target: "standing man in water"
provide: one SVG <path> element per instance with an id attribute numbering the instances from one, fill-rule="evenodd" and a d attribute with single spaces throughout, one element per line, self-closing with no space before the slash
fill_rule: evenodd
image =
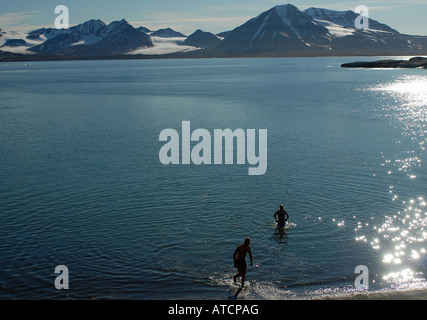
<path id="1" fill-rule="evenodd" d="M 280 209 L 274 213 L 274 218 L 279 228 L 284 228 L 287 220 L 288 220 L 289 216 L 285 209 L 284 211 L 284 206 L 282 205 L 280 205 Z"/>
<path id="2" fill-rule="evenodd" d="M 250 238 L 246 238 L 243 244 L 239 245 L 236 249 L 233 255 L 234 265 L 237 268 L 238 272 L 233 278 L 234 283 L 236 283 L 236 278 L 240 276 L 242 277 L 242 288 L 244 285 L 245 280 L 246 276 L 246 272 L 247 268 L 245 257 L 246 259 L 246 254 L 249 253 L 249 255 L 251 262 L 251 266 L 253 266 L 253 260 L 250 245 Z"/>

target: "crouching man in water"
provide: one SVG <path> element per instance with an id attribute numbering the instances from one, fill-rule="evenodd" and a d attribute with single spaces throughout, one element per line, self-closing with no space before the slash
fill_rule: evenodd
<path id="1" fill-rule="evenodd" d="M 234 283 L 236 283 L 236 280 L 238 276 L 242 277 L 242 288 L 244 285 L 245 280 L 246 276 L 246 272 L 247 268 L 245 257 L 246 259 L 246 254 L 249 253 L 249 255 L 251 262 L 251 266 L 253 266 L 253 260 L 250 245 L 250 238 L 246 238 L 243 244 L 239 245 L 236 249 L 233 256 L 234 262 L 234 267 L 236 267 L 238 271 L 238 272 L 233 278 Z"/>

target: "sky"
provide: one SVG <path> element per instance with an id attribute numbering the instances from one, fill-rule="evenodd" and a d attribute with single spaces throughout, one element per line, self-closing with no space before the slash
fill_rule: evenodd
<path id="1" fill-rule="evenodd" d="M 290 2 L 301 10 L 311 7 L 325 8 L 335 10 L 354 10 L 357 5 L 366 5 L 369 9 L 369 17 L 382 23 L 386 24 L 404 34 L 421 35 L 427 35 L 427 0 L 389 0 L 385 1 L 375 0 L 344 0 L 340 1 L 336 0 L 286 0 L 282 2 L 278 0 L 156 0 L 41 0 L 5 0 L 0 7 L 0 28 L 8 30 L 32 30 L 42 27 L 53 27 L 56 16 L 54 10 L 57 5 L 66 5 L 69 10 L 69 22 L 71 26 L 82 23 L 91 19 L 100 19 L 107 24 L 112 21 L 124 19 L 134 26 L 145 26 L 152 30 L 168 27 L 188 35 L 199 29 L 215 33 L 231 30 L 272 7 Z"/>

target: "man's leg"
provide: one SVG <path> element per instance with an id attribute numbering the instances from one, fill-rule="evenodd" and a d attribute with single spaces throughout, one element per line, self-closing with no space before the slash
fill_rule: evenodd
<path id="1" fill-rule="evenodd" d="M 235 276 L 234 274 L 233 280 L 235 284 L 236 282 L 236 278 L 241 276 L 242 274 L 242 269 L 241 267 L 237 267 L 238 272 Z"/>
<path id="2" fill-rule="evenodd" d="M 244 284 L 246 276 L 246 268 L 247 270 L 246 264 L 245 266 L 241 268 L 241 272 L 240 273 L 242 277 L 242 286 L 243 288 Z"/>
<path id="3" fill-rule="evenodd" d="M 244 277 L 242 276 L 244 275 L 246 271 L 244 267 L 237 267 L 237 272 L 238 270 L 237 274 L 235 274 L 233 278 L 234 282 L 235 284 L 236 282 L 236 278 L 240 277 Z"/>

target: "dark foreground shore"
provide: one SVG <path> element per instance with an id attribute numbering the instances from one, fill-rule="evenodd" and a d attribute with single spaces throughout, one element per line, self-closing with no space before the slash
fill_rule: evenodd
<path id="1" fill-rule="evenodd" d="M 356 68 L 420 68 L 427 69 L 427 58 L 423 57 L 415 57 L 408 60 L 382 60 L 367 62 L 357 62 L 345 63 L 341 65 L 341 67 Z"/>

